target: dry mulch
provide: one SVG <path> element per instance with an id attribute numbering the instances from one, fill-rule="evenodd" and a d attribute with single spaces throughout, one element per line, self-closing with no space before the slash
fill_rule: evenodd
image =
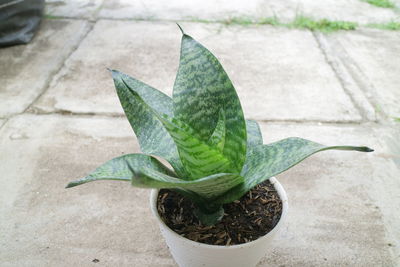
<path id="1" fill-rule="evenodd" d="M 212 226 L 208 226 L 202 225 L 192 212 L 195 208 L 190 199 L 188 199 L 177 193 L 167 189 L 160 190 L 157 203 L 158 211 L 163 221 L 174 231 L 182 236 L 191 240 L 212 245 L 233 245 L 246 243 L 255 240 L 271 231 L 279 221 L 282 211 L 282 203 L 277 192 L 271 183 L 268 180 L 263 183 L 256 186 L 240 199 L 228 204 L 224 205 L 225 214 L 221 221 Z"/>

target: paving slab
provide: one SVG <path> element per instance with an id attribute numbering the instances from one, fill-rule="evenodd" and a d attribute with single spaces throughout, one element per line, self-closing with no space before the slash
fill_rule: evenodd
<path id="1" fill-rule="evenodd" d="M 103 1 L 104 0 L 47 0 L 45 7 L 45 14 L 49 16 L 65 17 L 70 18 L 83 18 L 92 19 L 96 18 L 97 13 Z"/>
<path id="2" fill-rule="evenodd" d="M 148 203 L 149 190 L 134 189 L 127 183 L 100 183 L 69 190 L 65 189 L 66 182 L 83 176 L 105 161 L 125 153 L 138 152 L 138 146 L 128 122 L 121 118 L 75 118 L 56 116 L 21 115 L 13 118 L 0 131 L 0 166 L 1 174 L 0 212 L 2 218 L 0 222 L 0 255 L 2 266 L 86 266 L 93 264 L 93 260 L 98 259 L 100 264 L 107 266 L 173 266 L 173 262 L 165 245 L 162 240 L 157 226 L 152 219 Z"/>
<path id="3" fill-rule="evenodd" d="M 130 187 L 127 183 L 104 181 L 65 190 L 64 186 L 72 179 L 82 176 L 110 158 L 124 154 L 138 151 L 138 145 L 126 120 L 118 118 L 24 114 L 14 117 L 0 130 L 0 169 L 2 186 L 0 190 L 0 212 L 3 216 L 0 222 L 0 257 L 4 266 L 87 266 L 97 259 L 105 266 L 176 266 L 172 259 L 152 217 L 148 203 L 149 191 Z M 368 145 L 376 149 L 375 153 L 340 152 L 331 151 L 317 154 L 284 174 L 278 176 L 289 195 L 289 216 L 282 231 L 259 266 L 397 266 L 400 235 L 399 226 L 399 170 L 395 165 L 386 145 L 381 137 L 382 132 L 391 135 L 385 128 L 343 126 L 276 124 L 261 124 L 266 143 L 290 136 L 306 137 L 327 144 L 345 144 Z"/>
<path id="4" fill-rule="evenodd" d="M 359 0 L 325 0 L 322 5 L 320 2 L 311 0 L 292 0 L 284 1 L 274 0 L 270 1 L 260 0 L 251 1 L 229 0 L 216 1 L 208 0 L 184 1 L 175 0 L 163 2 L 155 0 L 138 1 L 122 0 L 111 0 L 105 1 L 99 13 L 99 17 L 104 18 L 144 19 L 183 20 L 199 19 L 202 20 L 225 20 L 234 17 L 242 17 L 259 18 L 276 16 L 280 19 L 287 22 L 293 20 L 296 16 L 301 15 L 310 16 L 319 19 L 326 18 L 334 20 L 342 20 L 353 21 L 361 23 L 386 22 L 398 18 L 398 14 L 392 9 L 376 7 Z"/>
<path id="5" fill-rule="evenodd" d="M 361 116 L 342 87 L 331 67 L 326 61 L 313 35 L 309 31 L 291 30 L 267 26 L 259 27 L 222 27 L 217 24 L 183 23 L 184 29 L 207 47 L 219 58 L 234 84 L 241 99 L 246 116 L 257 120 L 305 120 L 328 121 L 361 121 Z M 116 21 L 102 20 L 97 23 L 92 31 L 66 62 L 64 67 L 53 81 L 49 89 L 33 107 L 40 112 L 66 111 L 76 113 L 122 114 L 122 110 L 114 90 L 113 82 L 106 68 L 114 68 L 129 74 L 171 95 L 179 60 L 180 32 L 174 23 Z"/>
<path id="6" fill-rule="evenodd" d="M 154 0 L 146 1 L 114 0 L 105 1 L 99 13 L 99 18 L 128 19 L 159 19 L 170 20 L 193 19 L 218 20 L 244 16 L 255 17 L 272 16 L 273 14 L 267 2 L 263 0 L 257 0 L 244 2 L 239 0 L 222 0 L 218 1 L 206 0 L 182 1 L 178 0 L 164 1 L 158 1 Z"/>
<path id="7" fill-rule="evenodd" d="M 371 29 L 363 29 L 358 31 L 335 33 L 326 37 L 332 42 L 341 53 L 343 62 L 352 72 L 354 77 L 361 85 L 366 92 L 371 101 L 376 104 L 376 109 L 383 112 L 390 117 L 400 118 L 400 92 L 399 88 L 400 80 L 400 67 L 399 63 L 400 59 L 400 47 L 398 44 L 400 41 L 400 33 L 395 31 L 386 31 Z"/>
<path id="8" fill-rule="evenodd" d="M 356 22 L 361 24 L 374 23 L 381 23 L 399 19 L 399 14 L 394 9 L 377 7 L 360 0 L 327 0 L 322 3 L 322 2 L 310 0 L 291 0 L 285 1 L 274 0 L 269 1 L 271 8 L 277 16 L 282 18 L 285 20 L 293 20 L 296 16 L 301 15 L 312 17 L 316 19 L 325 19 Z"/>
<path id="9" fill-rule="evenodd" d="M 74 50 L 84 35 L 88 31 L 89 27 L 88 22 L 77 20 L 44 20 L 41 25 L 40 29 L 34 39 L 29 44 L 0 49 L 0 117 L 6 117 L 16 113 L 23 112 L 46 88 L 51 77 L 59 70 L 67 56 Z"/>
<path id="10" fill-rule="evenodd" d="M 368 145 L 376 150 L 372 153 L 365 153 L 341 151 L 327 151 L 312 156 L 299 165 L 277 177 L 287 191 L 289 202 L 289 212 L 287 225 L 279 235 L 273 248 L 269 248 L 269 255 L 258 266 L 395 266 L 399 265 L 400 215 L 398 209 L 400 202 L 400 168 L 393 162 L 400 157 L 400 150 L 395 154 L 390 148 L 390 144 L 385 141 L 385 137 L 393 137 L 398 130 L 369 126 L 365 127 L 343 126 L 270 124 L 261 124 L 265 144 L 292 136 L 298 136 L 329 145 Z"/>

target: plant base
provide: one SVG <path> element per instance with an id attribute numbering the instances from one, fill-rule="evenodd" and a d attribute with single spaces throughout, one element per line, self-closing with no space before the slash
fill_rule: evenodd
<path id="1" fill-rule="evenodd" d="M 211 226 L 202 225 L 196 217 L 194 212 L 196 208 L 190 200 L 175 192 L 167 189 L 160 190 L 157 205 L 158 213 L 167 226 L 180 235 L 194 241 L 212 245 L 233 245 L 247 243 L 255 240 L 271 231 L 279 221 L 282 211 L 282 202 L 275 188 L 269 181 L 265 182 L 255 187 L 240 199 L 232 203 L 224 205 L 224 215 L 221 221 L 215 225 Z"/>
<path id="2" fill-rule="evenodd" d="M 253 241 L 242 244 L 234 245 L 211 245 L 193 241 L 181 236 L 169 228 L 162 220 L 157 209 L 157 201 L 160 190 L 153 190 L 150 198 L 152 211 L 159 223 L 160 229 L 173 256 L 178 265 L 182 267 L 213 266 L 228 266 L 232 267 L 255 266 L 265 254 L 267 249 L 272 243 L 273 238 L 282 225 L 287 213 L 288 206 L 286 194 L 279 182 L 275 178 L 271 178 L 270 182 L 276 190 L 282 203 L 282 209 L 281 218 L 272 230 L 267 234 Z"/>

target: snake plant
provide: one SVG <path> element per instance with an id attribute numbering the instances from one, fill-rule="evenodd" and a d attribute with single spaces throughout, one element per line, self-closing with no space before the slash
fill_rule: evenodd
<path id="1" fill-rule="evenodd" d="M 316 152 L 333 149 L 369 152 L 374 151 L 367 147 L 341 146 L 327 146 L 297 137 L 288 138 L 264 146 L 259 126 L 255 120 L 245 120 L 240 102 L 232 82 L 215 56 L 201 44 L 188 35 L 181 28 L 182 36 L 179 68 L 174 85 L 172 98 L 142 82 L 118 71 L 111 70 L 112 75 L 121 104 L 139 142 L 141 150 L 144 154 L 128 154 L 113 159 L 103 164 L 87 176 L 68 184 L 67 188 L 98 180 L 112 180 L 127 181 L 136 187 L 149 188 L 168 188 L 176 191 L 191 199 L 196 207 L 194 213 L 204 225 L 212 225 L 219 221 L 224 213 L 222 205 L 237 200 L 256 185 L 292 167 Z M 153 156 L 164 158 L 172 167 L 167 167 Z"/>

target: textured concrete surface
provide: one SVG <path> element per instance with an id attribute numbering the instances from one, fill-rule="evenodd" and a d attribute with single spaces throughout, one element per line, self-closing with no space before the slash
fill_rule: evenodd
<path id="1" fill-rule="evenodd" d="M 44 20 L 38 33 L 30 44 L 0 49 L 0 117 L 6 117 L 16 113 L 22 112 L 45 90 L 48 83 L 52 77 L 60 68 L 68 55 L 72 52 L 84 35 L 88 30 L 88 22 L 77 20 L 72 21 L 66 20 Z"/>
<path id="2" fill-rule="evenodd" d="M 0 223 L 1 228 L 0 257 L 6 266 L 35 265 L 80 266 L 89 264 L 96 258 L 104 265 L 133 266 L 175 266 L 163 241 L 148 209 L 148 190 L 131 188 L 128 183 L 110 182 L 99 182 L 71 189 L 63 189 L 67 182 L 83 175 L 108 159 L 119 155 L 138 151 L 138 147 L 128 123 L 123 118 L 83 117 L 52 115 L 21 115 L 10 120 L 0 131 L 1 146 L 0 150 L 2 179 L 1 212 L 4 216 Z M 328 144 L 345 144 L 368 145 L 376 149 L 375 153 L 368 154 L 353 152 L 325 152 L 308 159 L 300 165 L 278 177 L 286 189 L 290 200 L 289 218 L 275 243 L 259 266 L 274 266 L 281 264 L 288 266 L 332 266 L 343 265 L 374 266 L 394 266 L 394 260 L 391 255 L 398 247 L 400 230 L 396 222 L 400 215 L 397 208 L 400 204 L 398 171 L 380 137 L 380 129 L 356 126 L 333 126 L 286 124 L 261 124 L 265 142 L 270 142 L 290 136 L 300 136 Z"/>
<path id="3" fill-rule="evenodd" d="M 313 32 L 314 36 L 319 46 L 323 52 L 326 60 L 330 65 L 335 73 L 338 79 L 339 79 L 344 91 L 346 92 L 351 99 L 353 103 L 358 109 L 360 113 L 364 120 L 369 121 L 377 121 L 378 118 L 376 109 L 366 95 L 364 91 L 364 86 L 358 82 L 354 78 L 354 74 L 350 72 L 348 68 L 344 65 L 342 57 L 343 52 L 338 49 L 338 45 L 330 39 L 328 41 L 327 37 L 331 35 L 324 34 L 320 32 Z"/>
<path id="4" fill-rule="evenodd" d="M 136 19 L 162 19 L 166 20 L 187 19 L 197 19 L 214 20 L 227 19 L 233 17 L 240 17 L 244 16 L 259 17 L 272 16 L 273 13 L 267 1 L 261 0 L 246 1 L 236 0 L 221 0 L 217 1 L 207 0 L 182 1 L 178 0 L 162 1 L 153 0 L 147 1 L 113 0 L 109 0 L 104 2 L 103 6 L 99 13 L 99 18 L 113 18 Z"/>
<path id="5" fill-rule="evenodd" d="M 126 20 L 132 18 L 181 20 L 195 17 L 216 20 L 244 16 L 255 17 L 276 15 L 289 21 L 297 14 L 365 22 L 391 20 L 397 11 L 375 7 L 357 0 L 323 1 L 225 1 L 179 2 L 89 0 L 85 1 L 49 1 L 47 11 L 50 15 L 74 18 L 45 20 L 32 43 L 0 50 L 0 266 L 89 266 L 93 264 L 104 266 L 176 266 L 159 232 L 148 205 L 149 190 L 131 188 L 129 184 L 114 182 L 99 182 L 65 190 L 67 181 L 80 177 L 112 157 L 139 151 L 136 138 L 122 114 L 107 67 L 115 68 L 132 75 L 167 93 L 171 93 L 179 58 L 180 32 L 172 22 Z M 272 246 L 266 249 L 267 255 L 257 266 L 400 266 L 400 144 L 400 123 L 391 117 L 399 117 L 398 62 L 400 35 L 396 32 L 363 29 L 329 35 L 269 26 L 254 27 L 182 22 L 183 28 L 213 51 L 221 61 L 237 88 L 247 117 L 269 122 L 261 124 L 265 144 L 290 136 L 298 136 L 330 145 L 339 144 L 368 145 L 376 150 L 372 153 L 329 151 L 317 154 L 278 177 L 287 191 L 290 203 L 288 220 Z M 98 20 L 99 16 L 108 17 L 113 20 Z"/>
<path id="6" fill-rule="evenodd" d="M 70 190 L 64 188 L 68 181 L 80 177 L 112 157 L 127 153 L 138 152 L 138 147 L 127 120 L 112 118 L 73 118 L 65 116 L 42 116 L 24 115 L 13 118 L 0 131 L 0 169 L 1 177 L 0 212 L 2 218 L 0 222 L 0 261 L 2 266 L 88 266 L 97 258 L 103 266 L 171 266 L 173 262 L 153 220 L 148 205 L 148 190 L 134 189 L 127 183 L 100 183 Z"/>
<path id="7" fill-rule="evenodd" d="M 343 90 L 333 71 L 325 59 L 312 34 L 307 31 L 280 29 L 268 26 L 247 28 L 233 27 L 219 29 L 218 25 L 183 23 L 184 29 L 208 48 L 221 60 L 222 64 L 234 82 L 247 117 L 260 120 L 306 120 L 329 121 L 357 121 L 361 119 L 359 113 Z M 64 68 L 57 76 L 50 88 L 34 107 L 43 112 L 50 112 L 59 110 L 77 113 L 122 113 L 107 67 L 121 70 L 171 95 L 179 60 L 179 50 L 181 33 L 174 23 L 125 22 L 101 20 L 66 63 Z"/>
<path id="8" fill-rule="evenodd" d="M 319 1 L 305 0 L 300 1 L 296 0 L 283 1 L 275 0 L 271 1 L 259 0 L 250 1 L 230 0 L 215 1 L 209 0 L 183 1 L 176 0 L 160 2 L 156 0 L 144 1 L 116 0 L 105 1 L 99 13 L 99 18 L 147 19 L 145 20 L 156 19 L 171 20 L 182 19 L 222 20 L 234 17 L 246 17 L 259 18 L 276 16 L 284 21 L 291 21 L 298 15 L 303 15 L 318 18 L 328 18 L 334 20 L 340 20 L 355 21 L 361 23 L 384 22 L 398 18 L 398 14 L 391 9 L 383 8 L 379 8 L 358 0 L 331 0 L 325 1 L 322 5 Z"/>
<path id="9" fill-rule="evenodd" d="M 394 266 L 398 264 L 400 228 L 398 224 L 400 199 L 399 191 L 400 185 L 400 171 L 394 160 L 400 158 L 400 153 L 391 153 L 389 146 L 385 141 L 383 132 L 389 133 L 391 129 L 372 126 L 349 126 L 266 124 L 261 124 L 265 144 L 292 136 L 307 138 L 327 145 L 342 144 L 367 145 L 375 149 L 373 153 L 364 153 L 340 151 L 328 151 L 317 154 L 307 159 L 299 165 L 277 177 L 287 191 L 289 202 L 289 216 L 285 230 L 280 233 L 274 248 L 269 249 L 269 257 L 265 258 L 259 266 Z"/>
<path id="10" fill-rule="evenodd" d="M 95 19 L 103 1 L 104 0 L 46 0 L 46 7 L 45 12 L 47 16 L 53 16 L 70 18 L 82 18 Z"/>
<path id="11" fill-rule="evenodd" d="M 303 15 L 319 19 L 327 18 L 331 20 L 340 20 L 357 22 L 362 24 L 373 23 L 380 23 L 398 19 L 399 15 L 395 10 L 388 8 L 380 8 L 359 0 L 326 0 L 322 3 L 318 1 L 308 0 L 291 0 L 285 1 L 274 0 L 269 1 L 271 7 L 278 16 L 290 20 L 296 17 L 296 15 Z"/>
<path id="12" fill-rule="evenodd" d="M 336 45 L 336 48 L 342 50 L 341 54 L 344 62 L 349 69 L 355 73 L 357 79 L 362 85 L 368 96 L 375 105 L 378 110 L 393 118 L 400 118 L 400 92 L 399 88 L 400 80 L 400 47 L 398 43 L 400 39 L 400 32 L 396 31 L 382 31 L 370 29 L 366 29 L 351 33 L 334 34 L 327 37 Z"/>

